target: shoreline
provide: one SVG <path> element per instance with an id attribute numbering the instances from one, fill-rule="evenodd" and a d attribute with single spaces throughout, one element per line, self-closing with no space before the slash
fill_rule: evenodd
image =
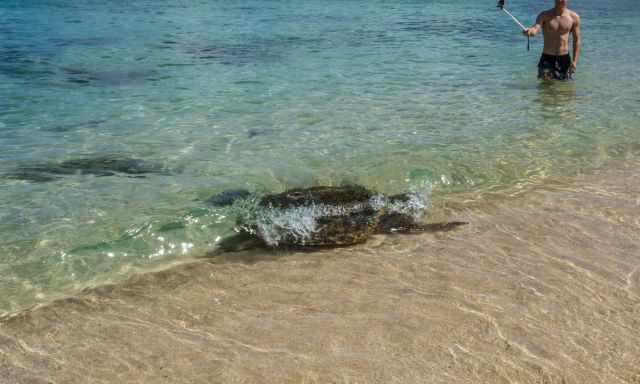
<path id="1" fill-rule="evenodd" d="M 570 185 L 542 189 L 466 212 L 472 225 L 449 233 L 375 237 L 362 246 L 312 252 L 231 253 L 222 260 L 206 259 L 132 277 L 126 283 L 96 287 L 74 296 L 0 318 L 0 376 L 12 382 L 169 382 L 202 383 L 243 381 L 254 382 L 406 382 L 637 383 L 640 379 L 640 279 L 640 209 L 638 172 L 631 167 L 580 176 Z"/>

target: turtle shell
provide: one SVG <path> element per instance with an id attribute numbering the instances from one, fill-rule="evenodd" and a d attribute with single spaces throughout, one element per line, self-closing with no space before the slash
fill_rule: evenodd
<path id="1" fill-rule="evenodd" d="M 336 187 L 330 186 L 316 186 L 316 187 L 292 189 L 279 194 L 273 194 L 264 196 L 260 201 L 260 205 L 284 209 L 295 207 L 314 205 L 342 206 L 344 207 L 357 204 L 368 204 L 370 199 L 376 194 L 362 186 L 357 185 Z"/>
<path id="2" fill-rule="evenodd" d="M 350 186 L 330 187 L 322 186 L 303 189 L 292 189 L 279 194 L 275 194 L 264 196 L 259 203 L 260 207 L 281 212 L 308 207 L 321 207 L 315 212 L 321 212 L 313 217 L 313 230 L 303 236 L 298 233 L 284 229 L 278 234 L 277 245 L 302 246 L 341 246 L 355 244 L 366 241 L 367 237 L 374 232 L 384 211 L 371 205 L 371 200 L 376 194 L 361 186 Z M 265 230 L 256 225 L 251 225 L 250 230 L 268 243 L 270 242 Z"/>

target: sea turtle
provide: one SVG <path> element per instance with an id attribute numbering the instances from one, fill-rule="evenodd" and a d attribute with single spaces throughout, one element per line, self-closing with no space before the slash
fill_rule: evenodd
<path id="1" fill-rule="evenodd" d="M 420 193 L 409 193 L 387 196 L 367 189 L 358 185 L 336 187 L 327 186 L 293 189 L 281 193 L 246 199 L 235 189 L 232 195 L 238 196 L 241 203 L 234 203 L 239 209 L 236 230 L 238 234 L 221 242 L 219 246 L 224 250 L 235 250 L 262 245 L 272 247 L 286 246 L 307 247 L 346 246 L 364 242 L 371 235 L 375 233 L 445 231 L 467 223 L 457 221 L 444 223 L 421 224 L 425 209 L 425 199 Z M 223 192 L 223 198 L 211 198 L 209 202 L 223 202 L 230 205 L 229 193 Z"/>

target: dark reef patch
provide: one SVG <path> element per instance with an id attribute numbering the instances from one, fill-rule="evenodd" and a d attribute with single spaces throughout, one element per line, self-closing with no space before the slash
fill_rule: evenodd
<path id="1" fill-rule="evenodd" d="M 63 176 L 83 175 L 104 176 L 112 176 L 121 174 L 130 177 L 144 177 L 144 175 L 152 173 L 159 174 L 165 174 L 170 173 L 161 164 L 144 160 L 113 155 L 75 159 L 59 162 L 36 163 L 19 167 L 12 171 L 3 175 L 4 178 L 22 180 L 36 182 L 45 182 L 54 181 Z"/>
<path id="2" fill-rule="evenodd" d="M 121 38 L 109 37 L 101 37 L 95 36 L 93 37 L 86 37 L 64 38 L 56 38 L 50 39 L 51 43 L 59 47 L 70 47 L 74 46 L 91 47 L 100 47 L 111 46 L 116 44 L 121 41 Z"/>
<path id="3" fill-rule="evenodd" d="M 79 68 L 71 68 L 67 67 L 62 69 L 66 81 L 71 83 L 105 87 L 105 86 L 135 85 L 144 83 L 146 81 L 152 81 L 157 79 L 158 72 L 154 70 L 134 70 L 112 71 L 91 71 Z"/>
<path id="4" fill-rule="evenodd" d="M 271 129 L 249 129 L 247 132 L 247 138 L 251 139 L 257 136 L 260 136 L 268 134 L 274 131 Z"/>
<path id="5" fill-rule="evenodd" d="M 244 199 L 250 196 L 252 194 L 248 190 L 242 189 L 234 189 L 230 190 L 227 190 L 206 200 L 206 203 L 210 205 L 219 207 L 232 205 L 235 201 L 240 199 Z"/>
<path id="6" fill-rule="evenodd" d="M 267 38 L 255 36 L 251 36 L 237 42 L 225 41 L 186 45 L 185 52 L 196 59 L 209 60 L 225 65 L 242 66 L 254 64 L 265 64 L 281 62 L 297 48 L 309 45 L 317 45 L 323 40 L 319 39 L 309 39 L 296 36 L 276 36 Z"/>
<path id="7" fill-rule="evenodd" d="M 30 79 L 46 77 L 56 74 L 55 68 L 50 63 L 54 55 L 51 52 L 29 45 L 5 44 L 0 47 L 0 74 L 10 78 Z"/>
<path id="8" fill-rule="evenodd" d="M 45 127 L 41 129 L 44 131 L 51 132 L 55 132 L 59 133 L 72 131 L 76 130 L 80 128 L 96 128 L 102 124 L 108 122 L 108 120 L 90 120 L 85 122 L 77 123 L 63 124 Z"/>

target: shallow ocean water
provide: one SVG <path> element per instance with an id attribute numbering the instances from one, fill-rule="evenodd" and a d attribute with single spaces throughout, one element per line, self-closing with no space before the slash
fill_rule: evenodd
<path id="1" fill-rule="evenodd" d="M 36 182 L 0 177 L 0 312 L 11 312 L 101 283 L 121 280 L 133 273 L 198 257 L 215 247 L 215 240 L 230 234 L 234 221 L 229 212 L 208 206 L 204 200 L 226 189 L 239 188 L 268 192 L 309 185 L 359 183 L 386 193 L 400 192 L 424 183 L 432 183 L 434 204 L 448 196 L 464 196 L 455 205 L 461 210 L 501 196 L 511 196 L 611 164 L 634 164 L 640 152 L 638 73 L 640 8 L 631 0 L 610 4 L 594 0 L 575 1 L 574 7 L 583 17 L 584 46 L 576 82 L 544 84 L 534 79 L 542 38 L 534 38 L 529 53 L 514 23 L 489 2 L 471 4 L 461 1 L 312 1 L 186 2 L 8 1 L 0 6 L 0 175 L 37 164 L 116 154 L 160 164 L 168 171 L 140 176 L 63 175 L 58 181 Z M 531 1 L 511 1 L 508 7 L 528 25 L 542 5 Z"/>
<path id="2" fill-rule="evenodd" d="M 636 384 L 640 378 L 640 214 L 638 168 L 619 164 L 617 168 L 585 173 L 568 182 L 564 179 L 510 199 L 499 199 L 466 212 L 469 225 L 450 232 L 399 236 L 379 234 L 360 246 L 311 252 L 272 251 L 228 253 L 134 276 L 122 282 L 98 286 L 75 295 L 0 318 L 0 381 L 11 383 L 159 383 L 415 383 Z M 460 202 L 446 195 L 441 201 Z"/>

